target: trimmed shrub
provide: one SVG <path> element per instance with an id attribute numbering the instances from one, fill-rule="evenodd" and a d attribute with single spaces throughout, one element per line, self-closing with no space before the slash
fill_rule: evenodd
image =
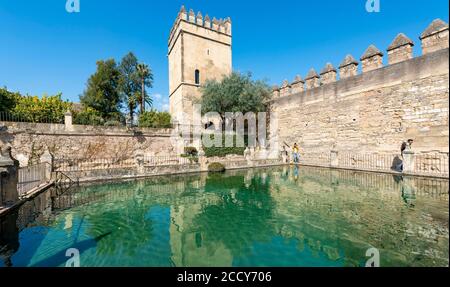
<path id="1" fill-rule="evenodd" d="M 198 156 L 193 156 L 189 155 L 183 154 L 181 156 L 182 158 L 186 158 L 189 159 L 190 163 L 191 164 L 200 162 L 199 161 L 199 160 Z"/>
<path id="2" fill-rule="evenodd" d="M 198 152 L 196 148 L 194 147 L 185 147 L 184 150 L 184 154 L 188 156 L 198 156 Z"/>
<path id="3" fill-rule="evenodd" d="M 222 139 L 222 147 L 203 147 L 204 152 L 206 157 L 215 157 L 213 156 L 223 157 L 227 155 L 244 155 L 245 147 L 225 147 L 225 136 L 223 136 Z M 233 135 L 233 140 L 234 146 L 236 143 L 236 137 L 237 136 Z M 245 137 L 244 140 L 245 145 L 247 145 L 247 137 Z M 210 135 L 210 139 L 214 139 L 214 135 Z"/>
<path id="4" fill-rule="evenodd" d="M 224 172 L 225 170 L 225 166 L 223 164 L 216 162 L 214 162 L 208 165 L 208 170 L 209 172 L 213 172 L 217 173 L 220 172 Z"/>

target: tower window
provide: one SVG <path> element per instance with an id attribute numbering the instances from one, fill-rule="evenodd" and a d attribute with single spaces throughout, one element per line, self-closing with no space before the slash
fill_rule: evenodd
<path id="1" fill-rule="evenodd" d="M 198 85 L 200 84 L 200 72 L 197 68 L 197 70 L 195 70 L 195 84 Z"/>

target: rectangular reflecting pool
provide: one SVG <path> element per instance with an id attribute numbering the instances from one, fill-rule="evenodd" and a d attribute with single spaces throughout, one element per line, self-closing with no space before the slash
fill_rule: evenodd
<path id="1" fill-rule="evenodd" d="M 291 166 L 232 171 L 221 174 L 205 174 L 157 177 L 151 179 L 90 185 L 65 190 L 53 188 L 47 191 L 25 204 L 15 212 L 0 218 L 0 266 L 65 266 L 74 250 L 79 251 L 80 266 L 219 266 L 365 266 L 367 261 L 373 257 L 374 248 L 379 252 L 379 266 L 449 266 L 449 181 L 444 180 L 320 168 Z"/>

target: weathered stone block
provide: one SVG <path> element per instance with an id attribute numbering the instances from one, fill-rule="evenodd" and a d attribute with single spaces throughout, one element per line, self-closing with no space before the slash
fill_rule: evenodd
<path id="1" fill-rule="evenodd" d="M 339 67 L 340 71 L 340 79 L 344 79 L 350 77 L 356 76 L 358 74 L 357 69 L 357 68 L 359 64 L 353 57 L 352 55 L 347 55 L 342 62 Z"/>
<path id="2" fill-rule="evenodd" d="M 402 33 L 401 33 L 396 36 L 396 37 L 387 50 L 388 52 L 388 63 L 391 64 L 395 64 L 413 58 L 413 48 L 414 44 L 412 40 Z"/>
<path id="3" fill-rule="evenodd" d="M 320 78 L 316 71 L 312 68 L 309 72 L 307 76 L 305 78 L 306 85 L 306 89 L 312 89 L 320 86 Z"/>
<path id="4" fill-rule="evenodd" d="M 362 72 L 368 72 L 382 67 L 383 65 L 383 53 L 377 48 L 373 45 L 370 45 L 363 55 L 361 57 L 362 68 Z"/>
<path id="5" fill-rule="evenodd" d="M 449 29 L 448 24 L 440 19 L 435 19 L 426 29 L 421 35 L 420 38 L 422 42 L 422 52 L 424 55 L 430 53 L 443 49 L 448 48 L 449 46 Z"/>

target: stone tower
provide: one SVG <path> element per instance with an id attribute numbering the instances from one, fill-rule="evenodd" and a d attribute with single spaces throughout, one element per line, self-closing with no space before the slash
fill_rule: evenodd
<path id="1" fill-rule="evenodd" d="M 192 117 L 192 106 L 201 96 L 200 86 L 207 80 L 212 79 L 220 79 L 225 75 L 231 74 L 232 68 L 232 43 L 231 22 L 230 18 L 217 20 L 216 18 L 210 19 L 208 15 L 203 16 L 199 11 L 196 15 L 192 9 L 187 13 L 183 5 L 171 30 L 168 45 L 169 79 L 169 90 L 170 112 L 174 120 L 176 120 L 181 123 L 188 123 Z"/>

